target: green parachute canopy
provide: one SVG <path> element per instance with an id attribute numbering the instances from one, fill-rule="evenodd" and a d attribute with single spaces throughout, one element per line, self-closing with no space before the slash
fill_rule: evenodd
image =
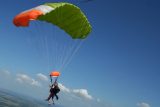
<path id="1" fill-rule="evenodd" d="M 81 10 L 80 8 L 72 4 L 68 3 L 64 3 L 60 2 L 61 3 L 46 3 L 37 7 L 31 9 L 27 11 L 25 11 L 16 16 L 13 21 L 16 26 L 27 26 L 30 20 L 38 20 L 43 21 L 54 24 L 55 25 L 62 29 L 67 33 L 74 39 L 82 39 L 86 38 L 89 34 L 91 32 L 92 28 L 87 18 Z M 37 11 L 36 12 L 32 10 L 39 10 Z M 24 21 L 26 21 L 27 19 L 28 23 Z M 26 20 L 21 20 L 24 19 Z M 28 17 L 29 15 L 29 19 Z M 27 24 L 24 24 L 25 23 Z"/>

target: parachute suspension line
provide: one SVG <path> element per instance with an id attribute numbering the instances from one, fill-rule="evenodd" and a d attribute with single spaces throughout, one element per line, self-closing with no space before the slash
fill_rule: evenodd
<path id="1" fill-rule="evenodd" d="M 59 70 L 61 65 L 62 67 L 62 62 L 65 56 L 66 57 L 67 57 L 67 53 L 66 55 L 67 51 L 68 51 L 66 42 L 62 42 L 64 43 L 59 43 L 59 48 L 58 48 L 60 52 L 60 54 L 58 56 L 59 68 L 58 68 Z M 62 11 L 60 7 L 57 15 L 57 17 L 62 17 L 62 13 L 61 15 Z M 56 19 L 59 20 L 59 19 L 60 18 Z M 62 4 L 61 3 L 61 5 L 62 5 Z M 59 21 L 58 20 L 58 22 L 59 22 Z"/>
<path id="2" fill-rule="evenodd" d="M 62 70 L 62 69 L 66 64 L 69 60 L 69 59 L 73 59 L 71 58 L 75 55 L 73 55 L 75 52 L 76 47 L 78 46 L 76 42 L 80 43 L 79 42 L 79 41 L 74 42 L 76 41 L 73 42 L 75 43 L 69 44 L 68 50 L 66 50 L 66 56 L 65 54 L 64 58 L 61 59 L 63 59 L 61 65 L 62 63 L 60 70 L 61 72 Z"/>
<path id="3" fill-rule="evenodd" d="M 66 60 L 64 60 L 60 70 L 61 72 L 65 67 L 69 66 L 68 65 L 71 61 L 77 52 L 79 50 L 83 40 L 81 41 L 77 44 L 75 44 L 71 45 L 71 49 L 69 51 L 70 53 L 68 57 L 67 54 L 65 59 Z M 82 33 L 82 30 L 85 26 L 85 21 L 83 21 L 82 24 L 82 26 L 80 30 Z M 77 33 L 79 33 L 78 31 Z M 76 42 L 75 40 L 74 42 Z"/>
<path id="4" fill-rule="evenodd" d="M 44 43 L 45 45 L 44 41 L 42 33 L 44 33 L 40 30 L 43 29 L 39 26 L 43 26 L 41 24 L 43 23 L 33 22 L 33 27 L 36 29 L 33 31 L 31 28 L 31 32 L 32 31 L 36 33 L 35 34 L 31 36 L 34 36 L 31 38 L 36 38 L 34 39 L 37 46 L 37 49 L 39 49 L 39 52 L 37 53 L 44 55 L 46 54 L 42 52 L 44 51 L 42 50 L 46 49 L 44 47 Z"/>
<path id="5" fill-rule="evenodd" d="M 30 46 L 32 46 L 32 49 L 36 50 L 35 51 L 41 51 L 39 47 L 40 44 L 38 43 L 43 40 L 40 39 L 43 39 L 40 37 L 42 36 L 38 34 L 40 33 L 39 26 L 38 27 L 37 22 L 34 21 L 29 24 L 32 24 L 32 26 L 30 26 L 23 28 L 25 27 L 21 27 L 19 28 L 23 30 L 22 31 L 26 34 L 27 34 L 27 38 L 28 36 L 27 40 L 29 41 L 27 41 Z M 38 53 L 36 52 L 38 54 L 36 54 L 38 57 L 39 53 L 38 55 L 39 52 Z M 36 27 L 36 31 L 32 29 L 35 29 Z"/>
<path id="6" fill-rule="evenodd" d="M 74 56 L 71 54 L 76 53 L 74 51 L 78 49 L 75 49 L 76 45 L 75 41 L 70 38 L 69 41 L 66 42 L 66 41 L 62 43 L 59 43 L 58 47 L 59 45 L 58 49 L 60 50 L 57 50 L 61 53 L 57 54 L 56 53 L 58 61 L 56 62 L 59 62 L 59 68 L 58 66 L 60 72 L 61 70 L 65 64 L 66 63 L 67 63 L 71 56 Z M 57 17 L 62 17 L 62 11 L 60 7 L 57 15 Z M 56 19 L 59 20 L 59 18 Z M 63 44 L 62 46 L 60 45 Z"/>
<path id="7" fill-rule="evenodd" d="M 35 35 L 34 34 L 29 28 L 30 27 L 24 27 L 26 28 L 23 27 L 18 28 L 24 33 L 22 34 L 26 34 L 27 36 L 27 42 L 30 46 L 34 45 L 33 42 L 34 44 L 33 38 L 32 40 L 31 35 Z"/>
<path id="8" fill-rule="evenodd" d="M 60 65 L 58 70 L 60 71 L 60 67 L 62 63 L 63 59 L 64 55 L 65 57 L 65 53 L 67 50 L 65 46 L 67 45 L 62 45 L 61 50 L 61 56 L 59 62 L 60 64 L 58 65 Z"/>
<path id="9" fill-rule="evenodd" d="M 73 41 L 71 42 L 72 44 L 69 44 L 69 47 L 67 48 L 69 48 L 67 52 L 66 50 L 66 56 L 64 56 L 60 70 L 62 70 L 62 69 L 64 66 L 68 61 L 71 57 L 74 52 L 75 48 L 76 48 L 77 44 L 76 42 L 79 42 L 77 41 L 75 42 L 76 41 Z M 72 43 L 73 42 L 75 43 L 73 43 Z"/>
<path id="10" fill-rule="evenodd" d="M 54 40 L 55 45 L 53 46 L 54 48 L 54 53 L 56 54 L 53 54 L 55 57 L 54 61 L 56 62 L 54 63 L 55 65 L 54 64 L 56 71 L 58 68 L 59 63 L 58 65 L 59 59 L 59 55 L 62 53 L 58 50 L 60 49 L 59 43 L 60 44 L 58 39 L 60 38 L 57 38 L 61 35 L 57 35 L 57 32 L 55 32 L 55 42 Z M 59 20 L 59 16 L 58 18 L 59 15 L 58 16 L 57 14 L 56 19 Z M 57 13 L 59 14 L 59 12 Z"/>
<path id="11" fill-rule="evenodd" d="M 50 76 L 50 82 L 52 86 L 53 84 L 54 83 L 58 81 L 58 77 L 57 76 L 53 82 L 52 76 Z"/>
<path id="12" fill-rule="evenodd" d="M 51 76 L 50 77 L 50 82 L 52 86 L 53 84 L 54 83 L 58 81 L 58 77 L 57 76 L 53 82 L 53 80 Z"/>
<path id="13" fill-rule="evenodd" d="M 56 69 L 57 62 L 56 64 L 57 60 L 56 55 L 54 55 L 54 53 L 57 54 L 57 49 L 59 48 L 54 48 L 58 46 L 56 41 L 55 28 L 53 28 L 51 24 L 46 24 L 46 22 L 36 22 L 38 23 L 34 23 L 35 28 L 37 28 L 36 31 L 36 32 L 32 38 L 35 37 L 37 38 L 34 40 L 37 40 L 33 43 L 37 43 L 39 49 L 40 49 L 38 53 L 41 54 L 42 54 L 42 55 L 44 59 L 43 63 L 44 62 L 47 66 L 46 66 L 48 71 L 51 71 L 49 70 L 53 69 L 52 62 L 54 65 Z M 55 61 L 54 63 L 51 61 Z M 51 32 L 49 31 L 50 29 L 51 31 Z M 54 42 L 54 46 L 53 44 Z"/>
<path id="14" fill-rule="evenodd" d="M 57 70 L 60 71 L 59 69 L 61 65 L 62 60 L 65 55 L 65 53 L 67 50 L 65 47 L 65 43 L 63 46 L 62 43 L 60 43 L 58 48 L 60 53 L 58 56 L 57 54 L 58 58 L 58 66 Z"/>
<path id="15" fill-rule="evenodd" d="M 54 40 L 56 41 L 52 41 L 54 42 L 54 47 L 53 45 L 54 49 L 54 58 L 53 62 L 55 62 L 54 65 L 57 71 L 59 68 L 61 60 L 60 62 L 61 58 L 62 60 L 62 55 L 66 52 L 64 51 L 65 49 L 65 45 L 62 45 L 63 43 L 59 36 L 63 36 L 62 35 L 58 35 L 58 36 L 55 34 L 54 33 L 55 37 L 58 37 Z M 61 12 L 62 14 L 61 9 L 59 9 L 56 16 L 57 18 L 56 18 L 58 21 L 59 23 L 59 18 L 57 17 L 61 17 L 62 16 Z M 53 55 L 52 56 L 53 58 Z"/>
<path id="16" fill-rule="evenodd" d="M 82 43 L 82 41 L 77 44 L 73 45 L 69 51 L 70 51 L 69 55 L 65 58 L 62 65 L 60 70 L 63 71 L 64 68 L 67 67 L 67 66 L 71 61 L 77 52 L 79 50 Z"/>
<path id="17" fill-rule="evenodd" d="M 48 28 L 44 25 L 42 27 L 43 29 L 42 30 L 43 32 L 42 37 L 44 37 L 44 44 L 46 55 L 47 66 L 48 70 L 47 71 L 51 70 L 50 69 L 50 54 L 49 54 L 50 52 L 49 49 L 50 51 L 49 46 L 50 45 L 49 42 L 50 44 L 48 37 L 50 37 L 50 34 L 46 35 L 48 33 L 45 31 L 50 30 L 45 28 Z M 42 23 L 43 25 L 44 23 L 45 22 Z"/>
<path id="18" fill-rule="evenodd" d="M 47 71 L 51 71 L 49 70 L 53 69 L 52 62 L 53 61 L 55 60 L 56 62 L 55 58 L 51 57 L 54 56 L 53 49 L 54 51 L 54 46 L 55 45 L 57 45 L 56 40 L 54 40 L 56 36 L 55 36 L 54 32 L 55 34 L 55 28 L 52 27 L 52 25 L 45 22 L 36 22 L 38 23 L 34 23 L 34 26 L 37 28 L 35 32 L 37 34 L 33 35 L 38 38 L 35 39 L 37 40 L 36 43 L 37 43 L 39 47 L 37 48 L 41 49 L 39 51 L 40 53 L 38 54 L 42 54 L 42 55 L 44 59 L 43 63 L 44 62 L 46 65 L 47 63 Z M 56 63 L 54 63 L 54 66 L 56 66 Z M 53 46 L 53 42 L 55 44 Z"/>
<path id="19" fill-rule="evenodd" d="M 57 69 L 59 70 L 59 69 L 61 65 L 61 62 L 64 55 L 65 57 L 65 52 L 68 50 L 65 48 L 67 45 L 66 46 L 64 41 L 60 41 L 63 39 L 59 39 L 61 40 L 57 40 L 59 41 L 59 43 L 58 47 L 59 45 L 58 49 L 60 50 L 57 50 L 61 53 L 57 54 L 58 60 L 57 58 L 58 61 L 56 62 L 60 63 L 57 65 L 59 65 Z M 64 16 L 62 15 L 62 11 L 61 6 L 58 10 L 58 12 L 57 17 L 60 17 Z M 60 22 L 60 19 L 58 18 L 57 19 L 58 22 Z M 62 4 L 61 5 L 62 7 Z M 62 35 L 61 34 L 61 36 L 62 36 Z M 66 37 L 67 37 L 67 36 L 66 35 Z"/>
<path id="20" fill-rule="evenodd" d="M 39 54 L 42 54 L 42 58 L 44 58 L 43 64 L 44 62 L 47 66 L 46 67 L 47 70 L 49 70 L 49 55 L 48 48 L 47 43 L 48 45 L 47 40 L 47 38 L 48 34 L 47 36 L 45 32 L 47 31 L 43 28 L 45 28 L 44 24 L 45 25 L 44 23 L 46 22 L 38 22 L 40 21 L 34 23 L 35 27 L 36 29 L 37 27 L 36 32 L 37 33 L 33 36 L 37 37 L 36 40 L 38 41 L 36 41 L 39 47 L 38 46 L 39 50 Z"/>
<path id="21" fill-rule="evenodd" d="M 50 74 L 50 81 L 52 85 L 52 78 Z"/>
<path id="22" fill-rule="evenodd" d="M 56 37 L 56 33 L 55 26 L 51 26 L 50 29 L 51 27 L 51 34 L 52 32 L 51 37 L 51 41 L 53 41 L 54 45 L 53 43 L 53 47 L 51 43 L 51 49 L 50 49 L 52 53 L 51 54 L 51 66 L 55 67 L 52 69 L 56 69 L 56 55 L 55 57 L 56 54 L 54 53 L 58 52 L 54 49 L 57 49 L 54 47 L 57 47 Z"/>
<path id="23" fill-rule="evenodd" d="M 31 21 L 31 26 L 24 28 L 22 28 L 25 33 L 29 35 L 28 37 L 30 38 L 28 39 L 31 46 L 35 48 L 31 48 L 33 49 L 38 52 L 36 52 L 37 54 L 36 53 L 37 57 L 39 55 L 40 58 L 44 58 L 44 60 L 42 60 L 44 64 L 45 63 L 47 65 L 46 67 L 49 72 L 50 59 L 49 61 L 50 57 L 50 45 L 49 47 L 50 43 L 48 37 L 49 36 L 51 35 L 47 32 L 49 30 L 48 23 L 46 26 L 46 22 L 38 21 Z M 36 30 L 33 30 L 34 29 Z"/>
<path id="24" fill-rule="evenodd" d="M 54 82 L 57 82 L 58 81 L 58 77 L 57 76 Z"/>
<path id="25" fill-rule="evenodd" d="M 56 54 L 52 54 L 55 56 L 55 60 L 54 58 L 55 62 L 54 65 L 55 63 L 55 69 L 57 69 L 58 63 L 57 65 L 58 61 L 58 43 L 57 39 L 58 39 L 56 36 L 57 36 L 57 32 L 55 35 L 55 39 L 54 43 L 55 41 L 55 45 L 53 47 L 55 48 L 54 52 L 55 51 L 54 53 Z"/>
<path id="26" fill-rule="evenodd" d="M 55 63 L 55 57 L 53 52 L 54 52 L 55 48 L 54 48 L 56 44 L 56 40 L 55 40 L 56 35 L 55 35 L 55 31 L 54 28 L 52 29 L 52 26 L 49 26 L 51 31 L 50 38 L 48 39 L 53 42 L 49 42 L 51 44 L 49 46 L 50 49 L 49 49 L 50 51 L 49 50 L 50 68 L 51 66 L 53 67 L 53 65 L 55 66 L 57 64 Z M 52 43 L 54 43 L 54 45 Z M 52 64 L 54 64 L 52 65 Z M 52 69 L 54 69 L 52 68 Z"/>
<path id="27" fill-rule="evenodd" d="M 47 36 L 46 34 L 46 39 L 48 37 L 47 41 L 48 40 L 47 46 L 48 45 L 46 48 L 50 49 L 48 51 L 48 56 L 49 54 L 48 58 L 50 63 L 50 70 L 57 70 L 59 63 L 58 65 L 59 59 L 59 54 L 61 54 L 60 48 L 61 50 L 59 43 L 60 45 L 58 38 L 60 35 L 57 35 L 56 29 L 54 25 L 53 27 L 50 23 L 51 26 L 46 26 L 45 28 L 47 29 L 46 32 L 48 29 L 49 27 L 51 31 Z"/>
<path id="28" fill-rule="evenodd" d="M 72 51 L 72 53 L 68 59 L 63 63 L 63 65 L 60 70 L 63 71 L 63 69 L 65 69 L 72 60 L 75 55 L 80 48 L 83 42 L 82 41 L 77 44 L 79 45 L 76 45 Z"/>
<path id="29" fill-rule="evenodd" d="M 57 76 L 53 82 L 52 76 L 50 76 L 50 82 L 52 86 L 53 84 L 54 83 L 58 81 L 58 77 Z"/>

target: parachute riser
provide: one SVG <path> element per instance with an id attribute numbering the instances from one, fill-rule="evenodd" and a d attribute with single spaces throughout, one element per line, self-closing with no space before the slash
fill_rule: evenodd
<path id="1" fill-rule="evenodd" d="M 54 83 L 56 83 L 58 81 L 58 77 L 55 78 L 54 82 L 53 81 L 51 74 L 50 77 L 50 81 L 51 85 Z"/>

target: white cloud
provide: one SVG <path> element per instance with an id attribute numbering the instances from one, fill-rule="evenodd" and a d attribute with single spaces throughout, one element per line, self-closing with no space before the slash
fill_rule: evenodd
<path id="1" fill-rule="evenodd" d="M 37 81 L 34 79 L 33 79 L 27 75 L 25 74 L 17 74 L 17 76 L 16 80 L 21 83 L 27 84 L 28 85 L 37 86 L 41 86 L 41 84 Z"/>
<path id="2" fill-rule="evenodd" d="M 2 76 L 9 76 L 10 74 L 11 73 L 7 70 L 0 70 L 1 77 Z"/>
<path id="3" fill-rule="evenodd" d="M 73 94 L 74 92 L 77 96 L 91 100 L 94 98 L 90 95 L 89 95 L 87 90 L 85 89 L 73 89 Z"/>
<path id="4" fill-rule="evenodd" d="M 151 106 L 147 103 L 143 102 L 139 103 L 136 105 L 139 107 L 149 107 Z"/>
<path id="5" fill-rule="evenodd" d="M 71 90 L 60 83 L 58 84 L 61 90 L 61 91 L 69 93 Z"/>
<path id="6" fill-rule="evenodd" d="M 39 73 L 37 75 L 38 79 L 44 81 L 48 81 L 48 80 L 47 76 L 43 75 L 45 74 Z"/>
<path id="7" fill-rule="evenodd" d="M 70 93 L 68 94 L 76 96 L 83 99 L 84 99 L 84 98 L 88 100 L 92 100 L 93 98 L 90 94 L 89 96 L 87 89 L 70 89 L 66 87 L 60 83 L 59 82 L 59 86 L 61 90 L 62 91 L 66 93 Z"/>

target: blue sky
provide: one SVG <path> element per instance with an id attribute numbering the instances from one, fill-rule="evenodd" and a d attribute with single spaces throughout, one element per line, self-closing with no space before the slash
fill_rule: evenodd
<path id="1" fill-rule="evenodd" d="M 77 3 L 76 0 L 72 0 L 72 2 L 78 5 L 86 14 L 93 27 L 92 33 L 90 35 L 83 43 L 81 47 L 71 62 L 64 71 L 59 81 L 66 86 L 73 88 L 82 88 L 87 89 L 92 96 L 100 99 L 107 104 L 109 103 L 115 107 L 134 107 L 138 106 L 137 103 L 144 102 L 150 105 L 149 107 L 158 107 L 160 105 L 159 101 L 160 97 L 160 84 L 159 86 L 160 64 L 160 27 L 160 2 L 155 0 L 96 0 L 86 3 Z M 40 72 L 47 75 L 47 72 L 45 60 L 41 59 L 35 50 L 26 41 L 28 38 L 23 30 L 19 31 L 12 23 L 13 17 L 20 12 L 46 2 L 54 2 L 54 0 L 24 0 L 26 1 L 18 0 L 2 0 L 0 4 L 0 12 L 1 10 L 0 21 L 0 68 L 5 69 L 14 74 L 19 73 L 23 73 L 32 76 Z M 59 30 L 56 29 L 57 34 L 65 34 Z M 147 107 L 149 106 L 139 106 L 142 107 Z"/>

